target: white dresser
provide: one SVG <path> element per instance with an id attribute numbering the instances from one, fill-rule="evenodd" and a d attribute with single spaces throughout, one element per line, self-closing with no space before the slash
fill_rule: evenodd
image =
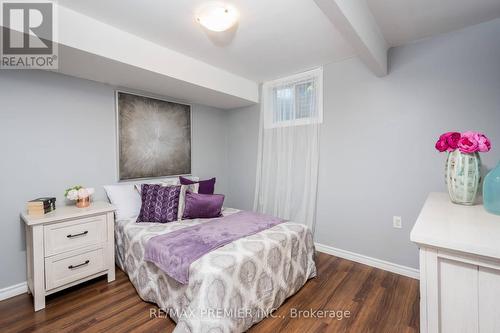
<path id="1" fill-rule="evenodd" d="M 55 211 L 47 214 L 42 217 L 33 217 L 26 214 L 21 215 L 25 224 L 27 253 L 27 281 L 29 290 L 34 298 L 34 311 L 42 310 L 45 306 L 45 296 L 101 275 L 107 274 L 108 283 L 115 279 L 114 248 L 114 207 L 106 202 L 93 202 L 89 208 L 78 208 L 72 206 L 57 207 Z"/>
<path id="2" fill-rule="evenodd" d="M 476 332 L 487 333 L 500 332 L 500 216 L 490 214 L 484 210 L 483 206 L 462 206 L 451 203 L 446 193 L 431 193 L 426 202 L 411 233 L 411 240 L 420 246 L 420 314 L 421 332 L 468 333 Z"/>

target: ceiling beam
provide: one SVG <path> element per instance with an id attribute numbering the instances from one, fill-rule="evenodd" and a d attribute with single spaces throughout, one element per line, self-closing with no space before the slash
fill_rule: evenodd
<path id="1" fill-rule="evenodd" d="M 389 47 L 380 30 L 365 0 L 314 0 L 319 7 L 355 50 L 364 63 L 379 77 L 387 75 L 388 71 L 388 61 L 387 52 Z"/>
<path id="2" fill-rule="evenodd" d="M 234 74 L 154 43 L 64 7 L 59 5 L 58 19 L 60 28 L 58 33 L 59 43 L 69 47 L 110 59 L 191 84 L 234 96 L 254 102 L 258 102 L 258 83 Z"/>
<path id="3" fill-rule="evenodd" d="M 259 88 L 258 83 L 157 44 L 72 10 L 59 5 L 56 7 L 58 31 L 52 38 L 59 47 L 59 67 L 55 72 L 105 83 L 124 88 L 152 93 L 184 101 L 228 109 L 259 103 Z"/>

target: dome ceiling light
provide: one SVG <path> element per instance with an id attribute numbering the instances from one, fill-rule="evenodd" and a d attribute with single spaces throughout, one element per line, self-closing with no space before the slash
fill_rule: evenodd
<path id="1" fill-rule="evenodd" d="M 196 20 L 204 27 L 209 30 L 216 32 L 222 32 L 227 30 L 234 26 L 238 20 L 239 15 L 236 9 L 232 7 L 219 4 L 211 4 L 213 5 L 208 5 L 202 8 L 197 15 Z"/>

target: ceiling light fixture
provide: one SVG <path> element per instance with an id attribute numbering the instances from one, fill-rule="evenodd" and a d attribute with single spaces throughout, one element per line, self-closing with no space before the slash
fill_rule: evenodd
<path id="1" fill-rule="evenodd" d="M 196 19 L 202 26 L 212 31 L 219 32 L 225 31 L 229 29 L 237 23 L 238 19 L 238 13 L 236 9 L 232 7 L 218 4 L 213 4 L 202 8 L 199 12 Z"/>

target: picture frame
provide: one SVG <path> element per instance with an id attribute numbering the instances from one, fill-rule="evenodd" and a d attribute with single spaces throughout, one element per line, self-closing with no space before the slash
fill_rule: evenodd
<path id="1" fill-rule="evenodd" d="M 171 177 L 191 174 L 192 168 L 192 105 L 190 104 L 149 95 L 123 90 L 115 90 L 115 97 L 117 176 L 120 182 Z"/>

